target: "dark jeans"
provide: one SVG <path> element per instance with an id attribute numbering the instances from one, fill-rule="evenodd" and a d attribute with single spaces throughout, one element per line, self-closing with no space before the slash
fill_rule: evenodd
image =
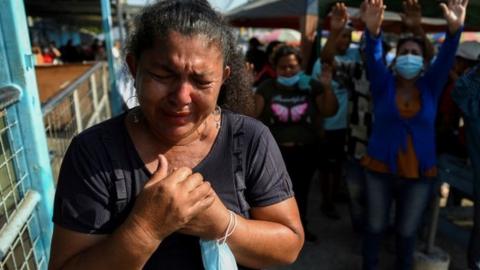
<path id="1" fill-rule="evenodd" d="M 396 269 L 408 270 L 412 269 L 417 231 L 425 211 L 430 201 L 435 182 L 433 178 L 407 179 L 398 177 L 391 174 L 383 174 L 367 171 L 366 174 L 366 202 L 367 206 L 366 217 L 366 222 L 363 246 L 363 269 L 366 270 L 378 269 L 379 253 L 380 244 L 383 233 L 387 227 L 389 218 L 391 204 L 394 198 L 396 203 L 395 219 L 396 249 L 397 258 L 396 263 Z"/>
<path id="2" fill-rule="evenodd" d="M 316 158 L 315 151 L 318 148 L 312 145 L 292 146 L 280 146 L 279 146 L 288 172 L 292 181 L 293 188 L 298 206 L 303 226 L 306 229 L 307 204 L 311 181 L 316 168 Z"/>
<path id="3" fill-rule="evenodd" d="M 474 174 L 473 184 L 474 190 L 474 226 L 472 230 L 468 253 L 468 259 L 469 267 L 473 270 L 480 270 L 480 118 L 473 119 L 466 117 L 466 126 L 467 146 Z"/>
<path id="4" fill-rule="evenodd" d="M 338 130 L 329 130 L 325 131 L 324 138 L 320 146 L 320 160 L 319 164 L 320 174 L 320 185 L 322 193 L 322 208 L 326 209 L 330 209 L 334 208 L 334 199 L 340 195 L 340 189 L 343 180 L 342 175 L 345 158 L 345 149 L 346 129 L 342 129 Z"/>
<path id="5" fill-rule="evenodd" d="M 346 176 L 345 180 L 349 196 L 349 207 L 352 225 L 355 232 L 363 232 L 364 228 L 365 216 L 366 209 L 365 200 L 365 169 L 361 165 L 359 161 L 355 159 L 348 159 L 346 163 Z"/>

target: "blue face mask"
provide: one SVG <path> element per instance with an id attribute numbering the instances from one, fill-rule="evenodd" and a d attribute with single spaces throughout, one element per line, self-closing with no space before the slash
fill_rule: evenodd
<path id="1" fill-rule="evenodd" d="M 201 252 L 203 263 L 205 270 L 238 270 L 235 258 L 233 254 L 227 244 L 228 243 L 220 243 L 215 240 L 200 240 Z"/>
<path id="2" fill-rule="evenodd" d="M 416 55 L 408 54 L 406 55 L 402 55 L 397 57 L 395 62 L 394 69 L 399 75 L 406 79 L 411 79 L 415 77 L 422 71 L 424 63 L 423 57 Z"/>
<path id="3" fill-rule="evenodd" d="M 292 86 L 296 84 L 300 79 L 301 72 L 299 72 L 294 75 L 294 76 L 289 77 L 277 76 L 277 82 L 285 86 L 291 87 Z"/>

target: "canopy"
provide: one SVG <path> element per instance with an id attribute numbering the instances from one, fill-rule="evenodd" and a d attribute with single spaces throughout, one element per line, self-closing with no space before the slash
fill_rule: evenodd
<path id="1" fill-rule="evenodd" d="M 307 14 L 316 15 L 320 11 L 320 19 L 326 18 L 333 4 L 338 1 L 330 0 L 258 0 L 251 1 L 232 10 L 226 14 L 227 19 L 235 26 L 274 28 L 285 28 L 300 29 L 300 18 Z M 424 17 L 423 23 L 426 31 L 441 31 L 445 30 L 445 24 L 441 10 L 438 6 L 438 0 L 421 0 Z M 402 1 L 396 0 L 384 0 L 387 7 L 384 26 L 387 30 L 397 32 L 401 31 L 401 21 L 397 12 L 402 12 Z M 480 31 L 480 0 L 470 0 L 469 2 L 466 26 L 467 30 L 474 31 Z M 351 7 L 350 12 L 353 16 L 355 11 L 360 5 L 363 0 L 342 0 L 346 5 Z M 328 27 L 328 19 L 323 21 Z M 320 2 L 320 7 L 317 6 Z"/>
<path id="2" fill-rule="evenodd" d="M 250 1 L 232 10 L 226 14 L 227 19 L 235 26 L 253 27 L 272 28 L 285 28 L 300 29 L 300 18 L 307 13 L 314 14 L 316 15 L 318 11 L 317 0 L 259 0 L 255 1 Z"/>

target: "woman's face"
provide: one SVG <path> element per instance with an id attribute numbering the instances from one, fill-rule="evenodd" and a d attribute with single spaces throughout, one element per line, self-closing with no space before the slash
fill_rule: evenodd
<path id="1" fill-rule="evenodd" d="M 278 76 L 287 77 L 291 77 L 297 74 L 300 70 L 301 69 L 300 64 L 294 54 L 284 56 L 280 57 L 276 66 L 276 71 Z"/>
<path id="2" fill-rule="evenodd" d="M 214 111 L 221 86 L 229 73 L 229 67 L 225 68 L 221 51 L 218 46 L 208 40 L 204 35 L 185 36 L 177 32 L 170 32 L 165 39 L 156 39 L 152 48 L 144 51 L 139 59 L 129 56 L 127 60 L 135 82 L 139 103 L 144 116 L 151 130 L 155 135 L 174 142 L 187 138 L 195 132 L 209 115 Z"/>
<path id="3" fill-rule="evenodd" d="M 420 45 L 417 43 L 413 41 L 407 41 L 398 49 L 397 56 L 410 54 L 415 55 L 421 56 L 423 57 L 422 49 Z"/>
<path id="4" fill-rule="evenodd" d="M 336 44 L 337 52 L 340 54 L 345 54 L 348 49 L 350 46 L 352 38 L 352 31 L 348 29 L 344 29 L 341 34 L 338 38 L 336 42 Z"/>

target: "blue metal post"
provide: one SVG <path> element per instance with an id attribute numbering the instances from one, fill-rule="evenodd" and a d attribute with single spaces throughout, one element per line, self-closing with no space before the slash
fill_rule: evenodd
<path id="1" fill-rule="evenodd" d="M 39 204 L 38 212 L 42 220 L 41 224 L 42 234 L 41 240 L 45 249 L 46 254 L 48 254 L 53 226 L 51 219 L 53 212 L 54 184 L 48 152 L 47 144 L 35 74 L 33 57 L 31 51 L 31 46 L 28 33 L 27 20 L 23 1 L 13 0 L 0 0 L 0 24 L 3 34 L 9 39 L 4 39 L 4 46 L 8 54 L 7 59 L 3 61 L 8 63 L 7 69 L 10 75 L 10 80 L 21 88 L 23 92 L 18 103 L 15 106 L 18 111 L 18 120 L 25 153 L 27 169 L 32 185 L 32 189 L 36 190 L 41 196 L 41 200 Z"/>
<path id="2" fill-rule="evenodd" d="M 106 45 L 105 49 L 107 54 L 108 60 L 109 74 L 109 78 L 111 90 L 109 93 L 110 97 L 110 101 L 112 112 L 112 116 L 119 115 L 122 111 L 122 99 L 120 94 L 116 85 L 116 75 L 114 65 L 114 59 L 112 51 L 113 45 L 113 39 L 111 30 L 112 26 L 111 11 L 110 0 L 101 0 L 101 4 L 102 20 L 103 29 Z"/>

